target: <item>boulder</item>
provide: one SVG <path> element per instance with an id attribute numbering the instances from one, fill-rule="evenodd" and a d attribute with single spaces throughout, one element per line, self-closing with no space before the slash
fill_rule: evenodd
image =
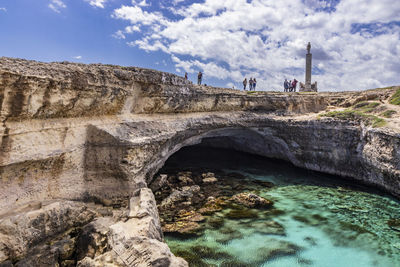
<path id="1" fill-rule="evenodd" d="M 171 194 L 161 202 L 160 207 L 159 205 L 160 210 L 164 210 L 173 209 L 177 203 L 185 202 L 190 201 L 192 197 L 196 194 L 200 192 L 200 188 L 197 184 L 192 186 L 185 186 L 180 189 L 177 189 L 173 190 Z"/>
<path id="2" fill-rule="evenodd" d="M 135 225 L 128 222 L 129 224 L 122 225 L 120 224 L 111 226 L 111 231 L 109 235 L 109 242 L 113 251 L 118 255 L 119 259 L 128 266 L 137 266 L 182 267 L 189 266 L 184 260 L 173 255 L 167 245 L 162 241 L 142 235 L 140 231 L 135 231 Z"/>
<path id="3" fill-rule="evenodd" d="M 168 175 L 166 174 L 160 174 L 149 186 L 150 189 L 154 192 L 158 191 L 159 190 L 167 184 Z"/>
<path id="4" fill-rule="evenodd" d="M 66 201 L 58 201 L 45 206 L 37 210 L 30 211 L 22 214 L 19 214 L 4 218 L 0 220 L 0 260 L 4 261 L 8 259 L 14 260 L 25 256 L 31 248 L 59 235 L 70 229 L 83 226 L 93 220 L 96 214 L 94 211 L 88 209 L 86 205 L 80 202 Z M 47 257 L 37 256 L 47 262 L 52 256 Z M 56 247 L 54 249 L 58 251 Z"/>
<path id="5" fill-rule="evenodd" d="M 215 177 L 215 174 L 211 172 L 207 172 L 209 173 L 203 173 L 202 176 L 203 177 L 202 182 L 206 184 L 209 183 L 215 183 L 219 180 Z"/>
<path id="6" fill-rule="evenodd" d="M 87 257 L 93 258 L 106 252 L 109 248 L 107 240 L 107 235 L 110 227 L 115 221 L 110 217 L 101 217 L 94 220 L 94 221 L 85 226 L 84 226 L 77 239 L 76 250 L 77 255 L 76 256 L 79 261 Z"/>
<path id="7" fill-rule="evenodd" d="M 178 175 L 179 184 L 182 186 L 191 185 L 195 184 L 191 177 L 192 176 L 192 172 L 179 172 Z"/>
<path id="8" fill-rule="evenodd" d="M 249 208 L 270 208 L 273 204 L 273 202 L 269 200 L 252 193 L 240 193 L 235 195 L 230 199 L 233 201 Z"/>

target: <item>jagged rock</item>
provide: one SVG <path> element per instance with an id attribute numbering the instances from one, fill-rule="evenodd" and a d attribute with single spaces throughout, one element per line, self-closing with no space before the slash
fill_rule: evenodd
<path id="1" fill-rule="evenodd" d="M 205 178 L 202 180 L 204 184 L 205 182 L 206 184 L 208 183 L 212 184 L 210 183 L 215 183 L 219 180 L 215 177 L 209 177 Z"/>
<path id="2" fill-rule="evenodd" d="M 203 173 L 202 176 L 203 177 L 202 182 L 207 184 L 208 183 L 215 183 L 219 180 L 215 177 L 215 174 L 211 172 L 207 172 L 209 173 Z"/>
<path id="3" fill-rule="evenodd" d="M 179 211 L 176 217 L 176 221 L 171 223 L 166 223 L 162 225 L 162 229 L 164 233 L 170 233 L 191 234 L 195 234 L 203 230 L 204 228 L 203 226 L 198 223 L 201 222 L 205 221 L 205 219 L 201 214 L 194 211 L 188 211 L 182 210 L 180 211 Z"/>
<path id="4" fill-rule="evenodd" d="M 78 262 L 77 267 L 125 267 L 127 266 L 125 262 L 113 251 L 110 251 L 103 254 L 97 256 L 93 258 L 89 257 L 86 257 Z"/>
<path id="5" fill-rule="evenodd" d="M 182 186 L 193 185 L 194 183 L 195 182 L 191 179 L 192 173 L 193 172 L 179 172 L 178 175 L 178 180 L 180 185 Z"/>
<path id="6" fill-rule="evenodd" d="M 129 207 L 130 209 L 129 218 L 142 218 L 146 216 L 151 216 L 157 219 L 158 219 L 158 213 L 155 200 L 154 195 L 150 189 L 148 188 L 143 188 L 139 190 L 139 195 L 130 199 L 130 203 Z"/>
<path id="7" fill-rule="evenodd" d="M 93 258 L 102 254 L 109 250 L 107 235 L 109 231 L 109 227 L 115 222 L 113 218 L 109 217 L 102 217 L 94 219 L 94 221 L 83 227 L 83 228 L 78 237 L 76 247 L 76 257 L 79 261 L 87 257 Z"/>
<path id="8" fill-rule="evenodd" d="M 124 223 L 120 222 L 110 227 L 111 231 L 109 235 L 109 243 L 113 250 L 124 263 L 129 266 L 186 266 L 188 265 L 184 260 L 176 257 L 170 252 L 170 250 L 166 244 L 155 238 L 151 235 L 151 231 L 143 231 L 143 227 L 137 226 L 138 221 L 131 219 Z M 143 223 L 143 218 L 139 220 Z"/>
<path id="9" fill-rule="evenodd" d="M 220 197 L 216 198 L 214 197 L 210 197 L 206 200 L 208 201 L 197 211 L 201 214 L 206 215 L 210 215 L 215 212 L 220 211 L 221 211 L 223 207 L 227 205 L 227 197 Z"/>
<path id="10" fill-rule="evenodd" d="M 150 189 L 154 192 L 155 192 L 159 190 L 166 185 L 168 180 L 167 181 L 168 175 L 164 174 L 160 174 L 160 175 L 156 177 L 156 178 L 149 186 Z"/>
<path id="11" fill-rule="evenodd" d="M 189 200 L 190 201 L 194 194 L 198 193 L 200 192 L 200 188 L 197 184 L 192 186 L 185 186 L 181 188 L 178 190 L 174 189 L 170 195 L 165 199 L 162 201 L 159 207 L 162 210 L 170 209 L 174 207 L 177 203 L 181 203 Z"/>
<path id="12" fill-rule="evenodd" d="M 272 206 L 273 202 L 269 200 L 251 193 L 240 193 L 235 195 L 230 199 L 239 204 L 243 205 L 249 208 L 268 208 Z"/>
<path id="13" fill-rule="evenodd" d="M 0 220 L 0 243 L 1 253 L 3 260 L 9 258 L 14 259 L 23 257 L 31 248 L 52 237 L 54 237 L 72 228 L 82 226 L 90 222 L 95 216 L 95 212 L 88 209 L 83 203 L 67 201 L 57 202 L 44 206 L 40 209 L 17 215 L 5 218 Z M 43 257 L 37 256 L 45 261 L 50 261 L 53 256 Z M 53 247 L 52 249 L 59 251 Z"/>
<path id="14" fill-rule="evenodd" d="M 185 235 L 189 235 L 196 234 L 200 232 L 205 228 L 199 224 L 199 223 L 191 221 L 187 221 L 183 220 L 182 221 L 178 221 L 173 223 L 167 223 L 162 226 L 162 229 L 164 233 L 177 233 Z"/>
<path id="15" fill-rule="evenodd" d="M 181 220 L 196 222 L 201 222 L 205 220 L 205 219 L 201 214 L 194 211 L 193 210 L 189 211 L 182 210 L 178 212 L 177 217 Z"/>

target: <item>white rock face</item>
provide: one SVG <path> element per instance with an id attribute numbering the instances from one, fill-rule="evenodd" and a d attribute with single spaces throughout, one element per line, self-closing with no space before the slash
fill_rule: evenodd
<path id="1" fill-rule="evenodd" d="M 93 239 L 93 257 L 86 256 L 80 260 L 80 266 L 115 266 L 149 264 L 156 266 L 185 266 L 185 262 L 173 256 L 163 241 L 153 194 L 147 187 L 168 158 L 182 147 L 204 142 L 211 146 L 227 147 L 264 156 L 286 160 L 300 167 L 343 176 L 382 188 L 396 196 L 400 197 L 400 132 L 395 129 L 367 127 L 356 122 L 319 118 L 315 112 L 325 110 L 328 105 L 350 105 L 352 101 L 374 97 L 387 99 L 394 91 L 390 89 L 363 93 L 290 94 L 260 93 L 252 94 L 228 89 L 193 86 L 182 77 L 151 70 L 113 66 L 64 63 L 43 63 L 0 57 L 0 264 L 27 254 L 32 248 L 27 245 L 42 246 L 44 241 L 75 227 Z M 93 211 L 82 203 L 69 200 L 98 203 L 116 210 Z M 53 255 L 66 254 L 57 247 L 51 247 L 57 251 L 30 262 L 53 262 Z M 175 193 L 167 202 L 196 189 L 190 187 Z M 96 225 L 89 224 L 96 217 L 110 217 L 108 223 L 97 221 Z M 154 186 L 162 187 L 166 179 L 161 176 Z M 215 182 L 210 175 L 205 182 Z M 41 205 L 48 202 L 54 202 L 59 204 Z M 102 231 L 98 230 L 98 224 L 102 225 Z"/>

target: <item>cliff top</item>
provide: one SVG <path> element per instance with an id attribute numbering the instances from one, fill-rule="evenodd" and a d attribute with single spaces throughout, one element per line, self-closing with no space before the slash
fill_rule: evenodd
<path id="1" fill-rule="evenodd" d="M 67 118 L 80 117 L 92 117 L 108 115 L 136 114 L 176 113 L 250 111 L 261 111 L 280 115 L 301 117 L 311 119 L 328 117 L 343 120 L 362 121 L 376 127 L 385 126 L 394 129 L 400 129 L 400 86 L 361 91 L 331 92 L 303 92 L 289 93 L 285 92 L 245 91 L 193 84 L 182 77 L 172 74 L 144 68 L 97 64 L 86 64 L 66 62 L 58 62 L 46 63 L 14 58 L 0 57 L 0 117 L 2 121 L 19 121 L 29 119 Z"/>

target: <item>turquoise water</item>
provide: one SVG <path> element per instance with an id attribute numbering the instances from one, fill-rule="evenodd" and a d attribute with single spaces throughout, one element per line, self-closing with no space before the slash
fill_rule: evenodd
<path id="1" fill-rule="evenodd" d="M 400 217 L 400 202 L 382 193 L 363 186 L 355 186 L 351 183 L 337 177 L 302 170 L 284 162 L 269 160 L 264 158 L 227 150 L 194 147 L 181 150 L 169 160 L 162 171 L 198 169 L 220 171 L 220 177 L 225 173 L 239 173 L 246 177 L 236 182 L 245 186 L 244 191 L 250 191 L 274 201 L 274 207 L 270 210 L 248 209 L 253 214 L 252 218 L 234 219 L 228 218 L 229 208 L 223 210 L 207 217 L 206 230 L 199 236 L 186 238 L 166 235 L 165 239 L 173 252 L 187 259 L 192 266 L 336 266 L 366 267 L 371 266 L 400 266 L 400 233 L 388 227 L 388 220 Z M 246 183 L 255 179 L 274 183 L 272 189 L 253 185 L 246 188 Z"/>

